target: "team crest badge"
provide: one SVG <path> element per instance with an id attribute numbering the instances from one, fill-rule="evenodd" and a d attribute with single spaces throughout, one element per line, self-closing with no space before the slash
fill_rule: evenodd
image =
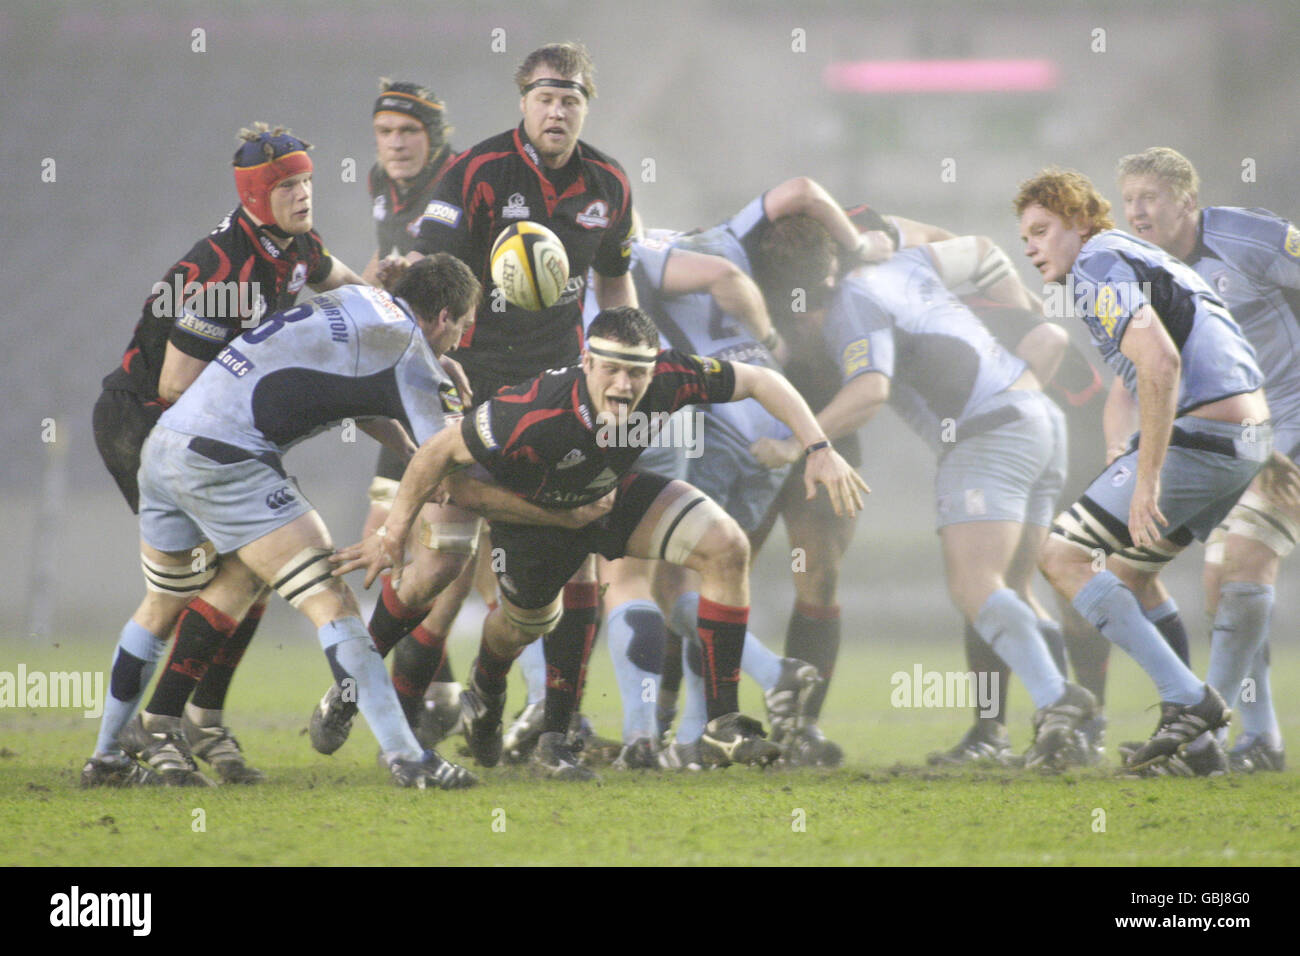
<path id="1" fill-rule="evenodd" d="M 575 217 L 575 221 L 586 229 L 603 228 L 609 227 L 608 205 L 602 200 L 596 200 L 591 203 L 580 213 Z"/>
<path id="2" fill-rule="evenodd" d="M 520 193 L 516 192 L 509 197 L 506 204 L 502 210 L 502 217 L 506 219 L 527 219 L 530 215 L 530 210 L 526 203 L 525 197 Z"/>
<path id="3" fill-rule="evenodd" d="M 373 218 L 377 221 L 383 221 L 387 215 L 387 209 L 386 196 L 381 194 L 375 197 L 372 210 Z"/>
<path id="4" fill-rule="evenodd" d="M 307 277 L 307 264 L 300 262 L 295 264 L 290 280 L 287 286 L 287 292 L 292 293 L 296 293 L 302 289 L 306 283 Z"/>

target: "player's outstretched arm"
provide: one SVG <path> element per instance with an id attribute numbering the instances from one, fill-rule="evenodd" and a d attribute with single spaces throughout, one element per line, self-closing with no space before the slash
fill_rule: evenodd
<path id="1" fill-rule="evenodd" d="M 1135 488 L 1130 507 L 1129 530 L 1135 545 L 1147 548 L 1162 536 L 1160 528 L 1169 523 L 1158 507 L 1160 488 L 1159 475 L 1165 459 L 1175 416 L 1181 363 L 1178 351 L 1152 307 L 1144 304 L 1134 315 L 1120 341 L 1120 351 L 1133 362 L 1137 370 L 1139 419 L 1141 435 L 1138 452 L 1138 465 Z"/>
<path id="2" fill-rule="evenodd" d="M 584 527 L 611 511 L 615 493 L 611 492 L 589 505 L 567 509 L 546 509 L 527 501 L 497 484 L 478 480 L 461 471 L 448 476 L 443 483 L 455 505 L 477 512 L 487 519 L 514 523 L 575 529 Z"/>
<path id="3" fill-rule="evenodd" d="M 775 354 L 780 350 L 782 343 L 769 315 L 762 293 L 754 281 L 742 270 L 727 258 L 675 248 L 667 258 L 663 276 L 662 291 L 666 296 L 708 292 L 723 312 L 739 320 L 754 338 Z"/>
<path id="4" fill-rule="evenodd" d="M 322 282 L 311 287 L 318 292 L 322 292 L 334 289 L 346 284 L 367 284 L 365 280 L 335 256 L 332 260 L 331 270 Z"/>
<path id="5" fill-rule="evenodd" d="M 955 234 L 942 227 L 913 220 L 891 214 L 889 217 L 898 229 L 900 238 L 900 247 L 906 247 L 947 240 L 955 238 Z"/>
<path id="6" fill-rule="evenodd" d="M 806 215 L 820 222 L 828 231 L 841 248 L 866 261 L 867 257 L 858 252 L 863 248 L 863 241 L 857 229 L 842 208 L 820 184 L 808 177 L 797 177 L 786 181 L 768 190 L 763 199 L 765 213 L 770 220 L 790 215 Z"/>
<path id="7" fill-rule="evenodd" d="M 382 569 L 393 567 L 394 585 L 399 580 L 407 537 L 417 514 L 425 502 L 431 499 L 444 477 L 456 468 L 470 464 L 473 460 L 457 424 L 443 428 L 421 446 L 408 464 L 398 488 L 394 502 L 385 523 L 363 541 L 341 550 L 332 558 L 338 566 L 333 573 L 338 576 L 357 569 L 366 569 L 364 587 L 368 589 Z"/>
<path id="8" fill-rule="evenodd" d="M 1033 312 L 1041 312 L 1042 300 L 1023 283 L 1012 262 L 1003 250 L 988 237 L 971 235 L 930 243 L 925 246 L 945 286 L 951 289 L 969 285 L 992 301 Z"/>
<path id="9" fill-rule="evenodd" d="M 404 460 L 409 460 L 417 450 L 417 446 L 404 427 L 394 419 L 387 418 L 357 420 L 357 426 L 370 437 L 399 455 Z"/>
<path id="10" fill-rule="evenodd" d="M 868 423 L 890 396 L 890 380 L 882 372 L 868 372 L 855 377 L 845 384 L 816 418 L 824 433 L 831 440 L 850 434 Z M 766 467 L 773 468 L 796 462 L 803 453 L 803 446 L 795 439 L 779 439 L 765 438 L 755 443 L 750 452 Z"/>
<path id="11" fill-rule="evenodd" d="M 805 480 L 809 500 L 815 497 L 817 484 L 826 485 L 835 514 L 853 516 L 863 507 L 863 495 L 871 491 L 865 482 L 831 447 L 816 418 L 802 397 L 783 376 L 766 368 L 734 362 L 736 381 L 732 402 L 753 397 L 771 414 L 790 428 L 808 456 Z"/>
<path id="12" fill-rule="evenodd" d="M 630 272 L 617 277 L 602 276 L 598 271 L 593 271 L 595 296 L 597 303 L 602 310 L 624 306 L 637 307 L 638 303 L 635 287 Z"/>

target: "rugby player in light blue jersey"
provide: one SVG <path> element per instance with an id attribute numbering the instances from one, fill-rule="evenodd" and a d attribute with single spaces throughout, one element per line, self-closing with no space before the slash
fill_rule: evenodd
<path id="1" fill-rule="evenodd" d="M 1126 218 L 1133 232 L 1190 265 L 1221 297 L 1253 347 L 1264 376 L 1274 435 L 1274 455 L 1265 469 L 1207 541 L 1204 578 L 1208 613 L 1214 624 L 1208 680 L 1238 712 L 1242 730 L 1228 758 L 1233 770 L 1283 770 L 1284 750 L 1270 689 L 1268 631 L 1279 564 L 1294 548 L 1300 533 L 1300 498 L 1295 497 L 1295 462 L 1300 459 L 1300 229 L 1265 210 L 1228 207 L 1198 207 L 1199 178 L 1191 162 L 1172 148 L 1154 147 L 1122 158 L 1116 170 Z"/>
<path id="2" fill-rule="evenodd" d="M 1126 650 L 1155 682 L 1161 698 L 1161 719 L 1151 739 L 1127 755 L 1131 770 L 1185 764 L 1192 772 L 1214 773 L 1228 766 L 1218 743 L 1208 733 L 1226 725 L 1231 713 L 1219 692 L 1203 682 L 1179 659 L 1143 611 L 1163 602 L 1159 571 L 1196 537 L 1203 541 L 1227 514 L 1272 454 L 1273 438 L 1261 372 L 1251 346 L 1216 293 L 1194 271 L 1150 243 L 1113 229 L 1108 203 L 1082 173 L 1051 168 L 1022 184 L 1014 202 L 1025 252 L 1047 283 L 1063 283 L 1064 302 L 1084 320 L 1099 352 L 1137 402 L 1140 428 L 1123 455 L 1116 457 L 1074 505 L 1057 517 L 1040 565 L 1052 585 L 1110 640 Z"/>
<path id="3" fill-rule="evenodd" d="M 1064 680 L 1064 660 L 1054 660 L 1027 587 L 1065 477 L 1066 441 L 1063 413 L 1042 393 L 1039 381 L 1025 361 L 1004 349 L 967 306 L 950 290 L 979 277 L 1018 307 L 1033 303 L 1005 256 L 970 236 L 901 251 L 882 263 L 861 267 L 842 279 L 827 309 L 810 311 L 801 323 L 802 339 L 820 339 L 824 360 L 837 366 L 844 385 L 817 417 L 830 438 L 855 432 L 887 401 L 940 456 L 936 482 L 937 516 L 951 597 L 975 630 L 1023 680 L 1036 704 L 1035 740 L 1025 759 L 1030 766 L 1063 766 L 1072 751 L 1077 714 L 1091 715 L 1095 704 L 1087 690 Z M 768 441 L 757 449 L 768 463 L 794 460 L 799 450 L 785 441 Z M 793 222 L 777 238 L 793 248 L 803 245 L 801 223 Z"/>
<path id="4" fill-rule="evenodd" d="M 285 449 L 346 419 L 410 454 L 415 449 L 407 430 L 422 442 L 461 416 L 459 395 L 436 357 L 454 346 L 471 322 L 482 290 L 466 266 L 447 254 L 409 268 L 390 294 L 365 286 L 346 286 L 275 314 L 225 347 L 152 431 L 142 453 L 140 526 L 142 555 L 149 560 L 173 562 L 209 540 L 222 559 L 217 574 L 188 607 L 210 626 L 189 634 L 182 623 L 174 661 L 160 679 L 147 709 L 122 732 L 118 740 L 129 755 L 146 762 L 156 749 L 174 746 L 168 728 L 180 717 L 159 702 L 183 702 L 216 648 L 212 639 L 232 630 L 266 583 L 312 620 L 336 681 L 349 691 L 378 739 L 394 781 L 401 786 L 454 788 L 472 785 L 474 776 L 418 745 L 402 713 L 390 680 L 362 622 L 354 594 L 332 571 L 329 531 L 280 461 Z M 503 492 L 492 498 L 524 520 L 564 521 L 569 512 L 550 514 L 528 506 L 525 518 L 513 496 Z M 193 774 L 185 783 L 207 782 Z"/>

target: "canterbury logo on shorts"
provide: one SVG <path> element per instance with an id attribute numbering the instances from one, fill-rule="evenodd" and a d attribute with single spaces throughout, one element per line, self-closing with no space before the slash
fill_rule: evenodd
<path id="1" fill-rule="evenodd" d="M 296 497 L 292 490 L 286 487 L 277 490 L 266 496 L 266 506 L 272 510 L 279 510 L 292 504 L 296 501 Z"/>

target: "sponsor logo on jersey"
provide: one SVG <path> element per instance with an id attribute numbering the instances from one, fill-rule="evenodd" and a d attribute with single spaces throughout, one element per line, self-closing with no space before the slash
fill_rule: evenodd
<path id="1" fill-rule="evenodd" d="M 586 460 L 585 456 L 580 450 L 575 448 L 569 451 L 556 466 L 559 469 L 567 469 L 575 466 Z"/>
<path id="2" fill-rule="evenodd" d="M 461 415 L 464 410 L 464 405 L 461 397 L 455 385 L 450 382 L 441 382 L 438 387 L 440 400 L 444 413 Z"/>
<path id="3" fill-rule="evenodd" d="M 972 516 L 979 516 L 987 514 L 987 508 L 983 489 L 976 488 L 974 489 L 964 489 L 965 514 Z"/>
<path id="4" fill-rule="evenodd" d="M 1094 307 L 1096 317 L 1107 335 L 1113 338 L 1119 320 L 1122 314 L 1115 289 L 1108 285 L 1100 287 L 1097 293 Z"/>
<path id="5" fill-rule="evenodd" d="M 578 404 L 578 413 L 583 422 L 588 429 L 592 429 L 594 425 L 592 416 L 588 407 L 585 403 Z M 556 373 L 562 372 L 564 370 L 560 370 Z"/>
<path id="6" fill-rule="evenodd" d="M 232 346 L 227 346 L 217 355 L 215 361 L 237 378 L 242 378 L 256 366 L 243 354 Z"/>
<path id="7" fill-rule="evenodd" d="M 475 415 L 475 426 L 479 439 L 488 450 L 496 449 L 498 445 L 491 430 L 490 413 L 491 403 L 487 402 L 477 408 Z"/>
<path id="8" fill-rule="evenodd" d="M 462 211 L 459 207 L 443 201 L 436 200 L 430 202 L 422 215 L 421 220 L 432 220 L 452 228 L 456 227 L 460 222 Z"/>
<path id="9" fill-rule="evenodd" d="M 187 310 L 175 322 L 176 327 L 200 338 L 215 342 L 224 343 L 227 339 L 225 326 L 209 321 Z"/>
<path id="10" fill-rule="evenodd" d="M 536 165 L 540 165 L 540 159 L 534 147 L 529 142 L 525 142 L 523 148 L 525 153 L 532 162 Z"/>
<path id="11" fill-rule="evenodd" d="M 307 267 L 306 263 L 299 262 L 294 266 L 290 280 L 287 286 L 287 293 L 295 294 L 303 288 L 307 280 Z"/>
<path id="12" fill-rule="evenodd" d="M 1213 278 L 1213 283 L 1215 288 L 1221 296 L 1226 296 L 1231 286 L 1230 275 L 1226 272 L 1217 273 Z"/>
<path id="13" fill-rule="evenodd" d="M 1112 486 L 1119 487 L 1126 483 L 1131 475 L 1131 470 L 1126 466 L 1121 464 L 1111 478 Z"/>
<path id="14" fill-rule="evenodd" d="M 506 204 L 502 209 L 502 217 L 506 219 L 527 219 L 530 215 L 530 210 L 526 203 L 525 197 L 520 193 L 516 192 L 509 197 Z"/>
<path id="15" fill-rule="evenodd" d="M 711 357 L 697 355 L 693 357 L 702 364 L 705 375 L 717 375 L 721 374 L 722 368 L 718 359 Z"/>
<path id="16" fill-rule="evenodd" d="M 869 339 L 859 339 L 849 344 L 844 350 L 842 356 L 842 362 L 845 376 L 851 375 L 857 371 L 870 366 L 871 362 Z"/>
<path id="17" fill-rule="evenodd" d="M 373 290 L 375 303 L 379 309 L 380 318 L 386 323 L 409 322 L 408 316 L 386 291 L 380 290 Z"/>
<path id="18" fill-rule="evenodd" d="M 263 248 L 270 257 L 278 260 L 281 256 L 281 251 L 266 235 L 259 235 L 259 241 Z"/>
<path id="19" fill-rule="evenodd" d="M 1286 253 L 1295 258 L 1300 258 L 1300 229 L 1293 225 L 1288 228 L 1285 239 L 1284 246 Z"/>
<path id="20" fill-rule="evenodd" d="M 291 505 L 297 500 L 296 496 L 291 488 L 287 486 L 279 489 L 267 495 L 265 501 L 268 508 L 274 511 L 280 510 Z"/>
<path id="21" fill-rule="evenodd" d="M 609 227 L 608 204 L 602 200 L 594 200 L 584 210 L 575 217 L 575 221 L 586 229 L 603 228 Z"/>
<path id="22" fill-rule="evenodd" d="M 387 216 L 387 197 L 381 194 L 375 197 L 372 211 L 373 217 L 376 221 L 383 221 Z"/>

